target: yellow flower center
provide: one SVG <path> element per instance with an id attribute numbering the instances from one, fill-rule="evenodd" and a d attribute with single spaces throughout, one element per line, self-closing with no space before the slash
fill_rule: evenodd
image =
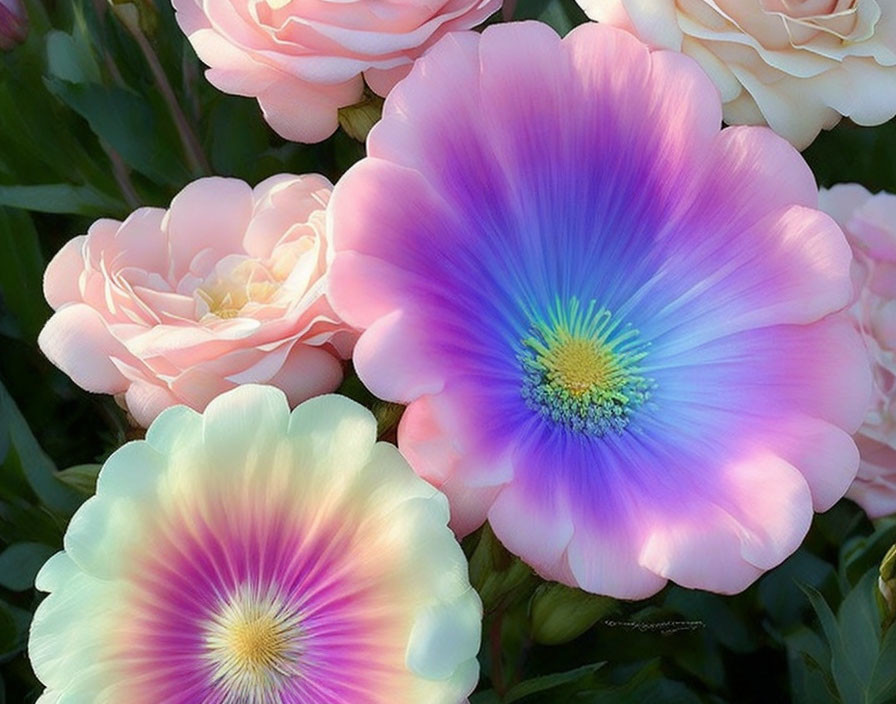
<path id="1" fill-rule="evenodd" d="M 550 422 L 563 426 L 575 432 L 596 436 L 624 430 L 633 411 L 645 403 L 650 394 L 651 382 L 642 375 L 641 361 L 647 354 L 647 344 L 630 325 L 623 325 L 606 309 L 598 308 L 594 300 L 584 306 L 575 297 L 566 302 L 557 300 L 545 317 L 531 314 L 532 326 L 529 335 L 523 339 L 518 356 L 522 374 L 521 394 L 529 408 L 539 413 Z"/>
<path id="2" fill-rule="evenodd" d="M 260 701 L 259 697 L 273 698 L 287 680 L 300 676 L 305 643 L 305 634 L 299 614 L 274 597 L 267 596 L 245 587 L 221 605 L 213 619 L 207 625 L 205 635 L 206 657 L 213 666 L 214 679 L 240 701 Z"/>
<path id="3" fill-rule="evenodd" d="M 279 290 L 281 283 L 265 266 L 256 261 L 246 261 L 235 267 L 227 276 L 214 278 L 198 289 L 197 293 L 207 304 L 211 315 L 224 319 L 231 319 L 239 316 L 249 303 L 262 304 L 269 302 Z"/>
<path id="4" fill-rule="evenodd" d="M 539 359 L 546 370 L 548 380 L 556 386 L 562 388 L 573 396 L 580 397 L 595 388 L 607 389 L 615 379 L 618 372 L 618 366 L 612 353 L 605 347 L 597 344 L 591 339 L 568 338 L 546 350 Z"/>
<path id="5" fill-rule="evenodd" d="M 288 646 L 289 633 L 284 633 L 282 626 L 268 613 L 255 618 L 236 622 L 231 628 L 228 639 L 232 662 L 237 667 L 247 669 L 274 668 L 282 658 Z"/>

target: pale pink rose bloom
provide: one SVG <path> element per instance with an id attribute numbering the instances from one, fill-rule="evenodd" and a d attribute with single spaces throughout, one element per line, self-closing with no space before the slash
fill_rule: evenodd
<path id="1" fill-rule="evenodd" d="M 860 470 L 847 495 L 863 507 L 870 517 L 875 518 L 896 513 L 896 196 L 886 193 L 874 195 L 858 184 L 844 184 L 820 192 L 820 204 L 844 229 L 854 253 L 853 273 L 855 299 L 850 312 L 864 338 L 873 363 L 874 375 L 874 393 L 871 407 L 856 438 L 861 455 Z"/>
<path id="2" fill-rule="evenodd" d="M 372 91 L 384 97 L 409 71 L 415 59 L 447 32 L 475 27 L 501 7 L 501 0 L 318 0 L 172 0 L 179 24 L 203 62 L 210 67 L 206 75 L 209 81 L 223 92 L 257 98 L 266 119 L 273 129 L 286 139 L 309 143 L 322 141 L 334 133 L 338 125 L 338 109 L 361 100 L 365 78 Z"/>
<path id="3" fill-rule="evenodd" d="M 860 125 L 879 125 L 896 115 L 896 4 L 887 0 L 577 0 L 590 18 L 626 28 L 653 45 L 684 52 L 698 61 L 723 95 L 725 121 L 730 124 L 767 124 L 799 148 L 808 147 L 822 129 L 834 127 L 844 115 Z"/>
<path id="4" fill-rule="evenodd" d="M 39 345 L 48 358 L 82 387 L 91 392 L 115 394 L 140 425 L 147 426 L 164 408 L 180 403 L 201 411 L 216 396 L 243 383 L 266 383 L 283 389 L 293 406 L 313 396 L 335 390 L 344 375 L 341 359 L 350 356 L 356 333 L 334 314 L 326 297 L 328 248 L 325 236 L 325 209 L 333 186 L 319 175 L 292 176 L 276 175 L 253 188 L 236 179 L 206 178 L 190 184 L 174 198 L 169 210 L 142 207 L 124 221 L 99 219 L 86 234 L 69 241 L 50 262 L 44 278 L 45 297 L 56 311 L 40 334 Z"/>

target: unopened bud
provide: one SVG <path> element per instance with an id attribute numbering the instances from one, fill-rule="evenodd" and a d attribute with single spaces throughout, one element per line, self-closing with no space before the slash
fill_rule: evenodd
<path id="1" fill-rule="evenodd" d="M 591 594 L 557 583 L 542 584 L 537 590 L 532 601 L 530 613 L 530 623 L 532 636 L 535 641 L 547 645 L 556 645 L 568 642 L 580 636 L 602 618 L 616 609 L 617 603 L 613 598 Z"/>
<path id="2" fill-rule="evenodd" d="M 377 421 L 378 431 L 378 438 L 383 439 L 391 439 L 405 410 L 404 405 L 382 401 L 378 401 L 373 404 L 372 411 Z"/>
<path id="3" fill-rule="evenodd" d="M 877 599 L 883 618 L 884 628 L 888 628 L 896 619 L 896 544 L 889 549 L 881 564 L 880 570 Z"/>
<path id="4" fill-rule="evenodd" d="M 380 120 L 382 115 L 383 99 L 366 89 L 363 99 L 357 103 L 340 109 L 338 113 L 339 124 L 348 135 L 359 142 L 365 142 L 368 134 L 374 125 Z"/>
<path id="5" fill-rule="evenodd" d="M 27 13 L 21 0 L 0 0 L 0 50 L 7 51 L 12 49 L 22 43 L 27 38 L 29 25 Z"/>
<path id="6" fill-rule="evenodd" d="M 149 36 L 155 35 L 159 20 L 157 8 L 152 0 L 109 0 L 115 13 L 123 24 L 125 24 L 132 33 L 139 31 Z"/>

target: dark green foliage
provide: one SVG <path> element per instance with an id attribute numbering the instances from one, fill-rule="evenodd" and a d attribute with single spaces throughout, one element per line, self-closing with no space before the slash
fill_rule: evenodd
<path id="1" fill-rule="evenodd" d="M 203 174 L 233 175 L 254 183 L 279 172 L 320 172 L 334 180 L 365 154 L 362 145 L 342 133 L 320 145 L 287 144 L 267 127 L 254 100 L 220 94 L 203 80 L 201 65 L 177 28 L 168 2 L 160 0 L 145 24 L 153 29 L 147 41 L 165 76 L 193 140 L 185 140 L 176 113 L 164 97 L 145 50 L 110 10 L 106 0 L 29 0 L 32 33 L 24 46 L 0 57 L 0 611 L 0 702 L 33 702 L 41 690 L 23 654 L 31 616 L 41 597 L 31 587 L 39 565 L 59 548 L 68 518 L 93 491 L 100 462 L 128 438 L 128 425 L 113 400 L 84 393 L 42 358 L 35 342 L 49 311 L 40 291 L 43 266 L 67 239 L 81 233 L 97 217 L 123 217 L 140 205 L 164 206 L 186 183 Z M 572 704 L 708 703 L 885 704 L 896 701 L 896 627 L 883 632 L 874 597 L 876 567 L 896 536 L 896 522 L 873 526 L 858 508 L 846 501 L 817 519 L 801 550 L 741 595 L 727 597 L 671 587 L 644 603 L 604 602 L 545 586 L 485 530 L 465 540 L 472 576 L 486 603 L 480 688 L 472 704 Z M 821 185 L 849 181 L 896 192 L 896 123 L 870 129 L 845 123 L 821 136 L 805 154 Z M 514 18 L 543 20 L 563 35 L 586 18 L 573 0 L 519 0 Z M 385 439 L 391 438 L 402 409 L 378 401 L 350 374 L 341 391 L 375 410 Z M 567 629 L 545 626 L 551 602 L 581 618 Z"/>

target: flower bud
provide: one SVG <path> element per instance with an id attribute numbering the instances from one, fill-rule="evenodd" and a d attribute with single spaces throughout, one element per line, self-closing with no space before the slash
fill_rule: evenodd
<path id="1" fill-rule="evenodd" d="M 339 124 L 348 135 L 359 142 L 365 142 L 369 132 L 382 116 L 383 99 L 368 90 L 361 101 L 355 104 L 339 109 L 338 114 Z"/>
<path id="2" fill-rule="evenodd" d="M 888 628 L 896 619 L 896 544 L 889 549 L 881 564 L 878 585 L 877 601 L 883 617 L 883 627 Z"/>
<path id="3" fill-rule="evenodd" d="M 0 50 L 7 51 L 24 42 L 28 34 L 28 18 L 22 0 L 0 0 Z"/>
<path id="4" fill-rule="evenodd" d="M 610 597 L 595 595 L 557 583 L 548 583 L 540 586 L 536 591 L 532 601 L 530 612 L 530 624 L 532 636 L 535 641 L 547 645 L 556 645 L 565 643 L 575 639 L 589 629 L 600 619 L 616 609 L 616 601 Z"/>
<path id="5" fill-rule="evenodd" d="M 150 36 L 154 35 L 158 27 L 159 20 L 158 11 L 152 0 L 109 0 L 115 13 L 121 22 L 125 24 L 131 32 L 140 31 Z"/>

